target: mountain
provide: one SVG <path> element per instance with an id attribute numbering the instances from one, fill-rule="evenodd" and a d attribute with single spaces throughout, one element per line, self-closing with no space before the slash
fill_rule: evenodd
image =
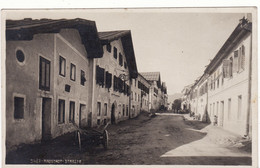
<path id="1" fill-rule="evenodd" d="M 168 95 L 168 103 L 172 103 L 175 99 L 178 99 L 182 97 L 182 93 L 176 93 L 172 95 Z"/>

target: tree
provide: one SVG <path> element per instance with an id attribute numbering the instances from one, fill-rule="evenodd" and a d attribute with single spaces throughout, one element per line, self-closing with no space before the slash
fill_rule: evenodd
<path id="1" fill-rule="evenodd" d="M 172 110 L 173 108 L 174 112 L 179 112 L 177 111 L 181 109 L 181 101 L 182 103 L 181 99 L 175 99 L 172 105 Z"/>

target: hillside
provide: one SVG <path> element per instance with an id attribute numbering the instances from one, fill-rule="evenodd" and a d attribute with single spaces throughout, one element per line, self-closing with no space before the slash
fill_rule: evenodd
<path id="1" fill-rule="evenodd" d="M 175 99 L 178 99 L 182 97 L 182 93 L 176 93 L 172 95 L 168 95 L 168 103 L 172 103 Z"/>

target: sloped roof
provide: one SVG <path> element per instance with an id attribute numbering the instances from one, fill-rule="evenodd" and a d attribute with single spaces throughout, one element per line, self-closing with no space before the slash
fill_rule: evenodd
<path id="1" fill-rule="evenodd" d="M 140 72 L 141 75 L 149 81 L 159 81 L 160 79 L 160 72 Z"/>
<path id="2" fill-rule="evenodd" d="M 161 85 L 160 72 L 142 72 L 140 73 L 145 79 L 146 77 L 146 80 L 150 81 L 148 82 L 156 81 L 157 83 L 158 88 L 161 88 Z"/>
<path id="3" fill-rule="evenodd" d="M 115 31 L 99 32 L 98 35 L 99 37 L 102 42 L 103 43 L 107 43 L 118 39 L 130 33 L 130 30 L 121 30 L 119 31 Z"/>
<path id="4" fill-rule="evenodd" d="M 131 78 L 137 78 L 138 74 L 138 73 L 135 56 L 131 32 L 130 30 L 120 30 L 122 31 L 117 31 L 99 32 L 98 34 L 102 44 L 103 45 L 109 44 L 110 42 L 118 39 L 121 38 L 123 49 L 126 57 L 127 65 L 128 66 Z"/>
<path id="5" fill-rule="evenodd" d="M 33 35 L 37 34 L 46 33 L 59 33 L 61 29 L 67 28 L 71 28 L 76 29 L 78 30 L 81 37 L 82 44 L 85 46 L 89 58 L 99 58 L 103 56 L 103 49 L 101 43 L 99 39 L 95 22 L 83 19 L 78 18 L 74 19 L 61 19 L 57 20 L 47 19 L 40 19 L 33 20 L 29 18 L 22 20 L 6 20 L 6 40 L 31 40 L 33 39 Z"/>
<path id="6" fill-rule="evenodd" d="M 211 74 L 218 66 L 222 61 L 232 50 L 241 40 L 244 37 L 251 33 L 252 29 L 252 22 L 251 22 L 244 18 L 240 19 L 240 22 L 234 30 L 229 37 L 225 42 L 218 52 L 210 63 L 206 68 L 204 72 L 205 73 Z"/>

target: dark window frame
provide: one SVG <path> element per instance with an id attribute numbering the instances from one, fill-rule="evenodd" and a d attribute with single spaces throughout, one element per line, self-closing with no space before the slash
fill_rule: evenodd
<path id="1" fill-rule="evenodd" d="M 85 71 L 81 70 L 80 73 L 81 71 L 80 76 L 81 76 L 80 80 L 80 84 L 83 86 L 85 86 L 86 79 L 85 75 Z"/>
<path id="2" fill-rule="evenodd" d="M 39 89 L 47 91 L 50 91 L 50 81 L 51 77 L 50 79 L 51 75 L 51 62 L 48 60 L 40 56 L 39 67 Z M 48 64 L 49 66 L 49 74 L 48 78 L 49 78 L 48 82 L 47 82 L 46 78 L 47 80 L 46 76 L 47 78 L 47 70 L 46 65 Z M 42 74 L 42 68 L 43 70 L 42 63 L 44 63 L 44 74 Z M 44 83 L 42 86 L 42 75 L 44 75 Z"/>
<path id="3" fill-rule="evenodd" d="M 20 119 L 24 119 L 25 103 L 25 98 L 20 96 L 15 96 L 14 99 L 14 119 L 18 120 Z M 23 102 L 18 102 L 18 101 L 22 101 Z M 19 108 L 22 107 L 22 109 Z"/>
<path id="4" fill-rule="evenodd" d="M 119 54 L 119 65 L 122 66 L 123 66 L 123 56 L 120 52 Z"/>
<path id="5" fill-rule="evenodd" d="M 66 59 L 64 57 L 60 56 L 59 57 L 59 75 L 63 76 L 64 78 L 66 75 Z M 62 61 L 64 61 L 64 72 L 62 72 Z M 63 73 L 64 73 L 64 74 L 63 75 Z"/>
<path id="6" fill-rule="evenodd" d="M 75 66 L 72 62 L 70 65 L 70 78 L 72 81 L 76 81 L 76 64 Z M 72 74 L 72 69 L 74 68 L 75 69 L 74 72 L 74 74 Z M 74 79 L 73 77 L 74 75 Z"/>
<path id="7" fill-rule="evenodd" d="M 111 53 L 112 47 L 110 43 L 106 45 L 106 48 L 109 53 Z"/>
<path id="8" fill-rule="evenodd" d="M 101 116 L 101 102 L 97 102 L 97 116 Z"/>
<path id="9" fill-rule="evenodd" d="M 75 102 L 74 101 L 70 101 L 69 114 L 69 121 L 70 123 L 74 123 L 75 121 Z M 73 104 L 73 111 L 71 111 L 72 107 Z"/>
<path id="10" fill-rule="evenodd" d="M 113 49 L 113 55 L 116 60 L 117 58 L 117 48 L 115 46 Z"/>
<path id="11" fill-rule="evenodd" d="M 65 100 L 63 99 L 59 99 L 58 102 L 58 124 L 61 124 L 65 123 Z M 59 111 L 61 110 L 61 106 L 62 104 L 60 103 L 63 103 L 63 111 Z M 61 115 L 62 112 L 62 117 Z"/>

